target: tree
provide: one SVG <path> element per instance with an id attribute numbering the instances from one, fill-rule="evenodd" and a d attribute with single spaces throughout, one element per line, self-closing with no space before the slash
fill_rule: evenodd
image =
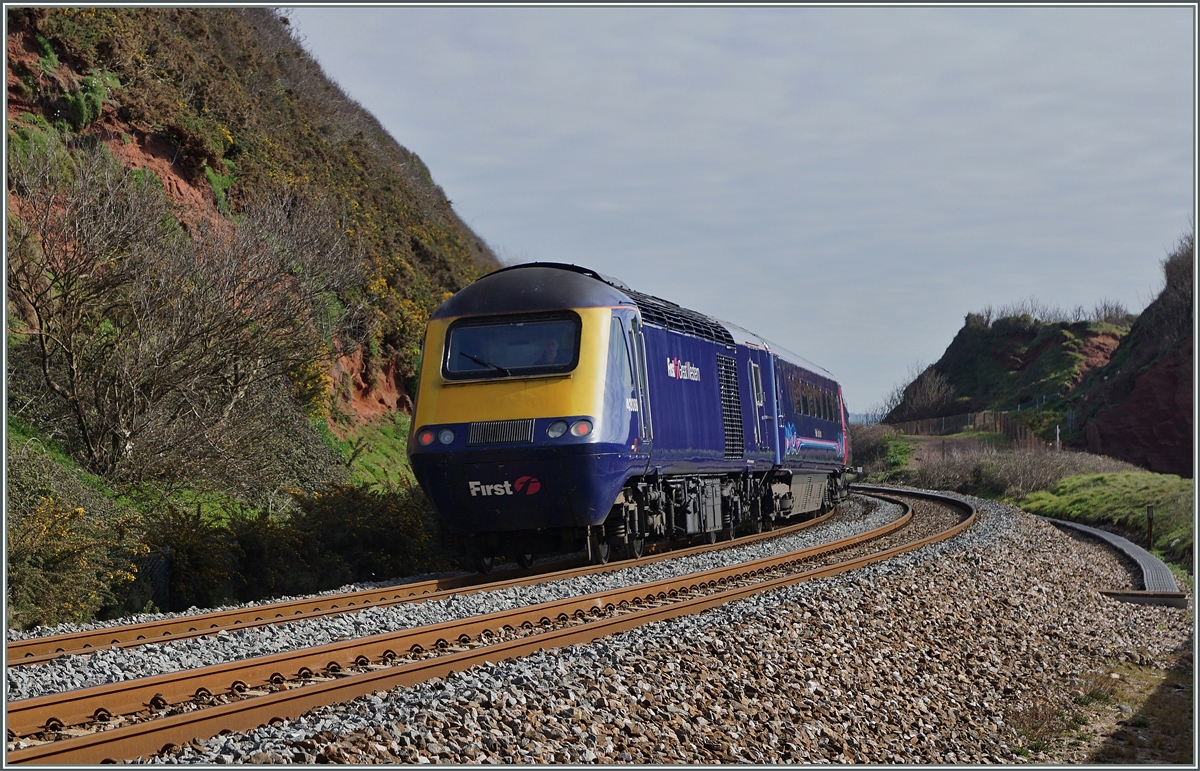
<path id="1" fill-rule="evenodd" d="M 878 410 L 883 414 L 881 422 L 896 423 L 939 416 L 946 409 L 954 403 L 955 391 L 948 378 L 932 366 L 926 366 L 921 361 L 910 368 L 905 382 L 896 385 Z"/>
<path id="2" fill-rule="evenodd" d="M 272 414 L 301 378 L 330 354 L 337 326 L 347 313 L 346 298 L 357 277 L 359 260 L 331 208 L 293 192 L 270 195 L 241 212 L 237 222 L 205 223 L 190 237 L 180 228 L 159 181 L 152 174 L 124 169 L 100 143 L 64 143 L 52 135 L 10 145 L 9 293 L 34 340 L 45 385 L 70 413 L 76 432 L 74 446 L 88 468 L 109 478 L 136 481 L 230 476 L 247 471 L 273 441 Z"/>

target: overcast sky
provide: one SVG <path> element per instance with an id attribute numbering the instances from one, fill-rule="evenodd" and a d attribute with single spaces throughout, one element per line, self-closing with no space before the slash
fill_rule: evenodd
<path id="1" fill-rule="evenodd" d="M 399 143 L 421 156 L 464 220 L 507 262 L 568 261 L 617 277 L 637 289 L 739 324 L 827 368 L 842 383 L 850 410 L 862 412 L 880 402 L 915 362 L 938 359 L 969 312 L 1030 297 L 1069 308 L 1112 298 L 1139 312 L 1161 286 L 1160 261 L 1188 227 L 1195 206 L 1194 29 L 1193 8 L 336 8 L 300 8 L 289 13 L 307 48 L 345 91 L 375 115 Z"/>

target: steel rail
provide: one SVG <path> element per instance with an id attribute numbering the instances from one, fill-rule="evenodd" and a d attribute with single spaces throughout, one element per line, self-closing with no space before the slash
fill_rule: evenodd
<path id="1" fill-rule="evenodd" d="M 916 541 L 852 559 L 708 595 L 494 645 L 354 675 L 331 681 L 101 732 L 10 752 L 7 759 L 13 763 L 90 763 L 143 756 L 228 731 L 248 730 L 260 725 L 295 718 L 314 708 L 346 701 L 378 691 L 415 684 L 461 671 L 478 664 L 519 657 L 540 651 L 589 642 L 643 625 L 698 612 L 761 592 L 847 571 L 952 537 L 973 523 L 977 514 L 969 503 L 946 497 L 890 489 L 886 492 L 911 497 L 935 498 L 966 512 L 967 516 L 948 529 Z"/>
<path id="2" fill-rule="evenodd" d="M 464 588 L 488 591 L 586 575 L 600 575 L 634 565 L 641 565 L 784 536 L 825 522 L 836 513 L 835 509 L 819 517 L 775 530 L 711 544 L 678 547 L 634 560 L 624 560 L 598 565 L 579 565 L 579 559 L 557 561 L 549 565 L 558 569 L 546 572 L 530 568 L 504 571 L 513 577 L 487 581 L 474 574 L 402 584 L 390 587 L 303 599 L 89 631 L 9 642 L 7 646 L 7 666 L 36 665 L 61 656 L 86 654 L 98 649 L 127 648 L 147 644 L 190 639 L 215 633 L 297 621 L 362 610 L 368 607 L 388 607 L 398 604 L 443 599 Z"/>
<path id="3" fill-rule="evenodd" d="M 345 677 L 334 681 L 278 692 L 234 703 L 54 742 L 8 753 L 11 763 L 95 763 L 99 760 L 130 758 L 229 730 L 247 730 L 260 724 L 296 717 L 316 707 L 356 698 L 381 689 L 409 685 L 462 670 L 487 660 L 492 662 L 597 639 L 648 623 L 702 611 L 760 592 L 861 567 L 952 536 L 973 523 L 976 514 L 970 504 L 942 496 L 921 495 L 911 491 L 887 490 L 888 494 L 934 498 L 966 511 L 967 517 L 940 533 L 889 549 L 773 579 L 627 614 L 475 649 Z M 769 567 L 753 568 L 764 561 L 754 561 L 725 572 L 724 580 L 713 575 L 716 569 L 689 577 L 709 576 L 712 580 L 695 582 L 694 586 L 718 586 L 739 576 L 762 574 Z M 863 543 L 863 537 L 853 537 L 826 545 L 826 551 L 846 549 L 851 539 Z M 662 591 L 643 593 L 643 597 L 662 597 Z M 912 519 L 911 508 L 899 501 L 906 509 L 905 519 Z M 666 586 L 666 580 L 639 587 Z M 817 547 L 791 553 L 796 556 Z"/>
<path id="4" fill-rule="evenodd" d="M 576 618 L 623 606 L 677 596 L 680 592 L 721 583 L 841 549 L 895 532 L 909 523 L 912 511 L 895 521 L 864 534 L 784 554 L 679 577 L 463 619 L 232 662 L 192 670 L 164 674 L 10 702 L 7 711 L 8 733 L 17 737 L 77 725 L 96 717 L 99 708 L 108 716 L 133 714 L 151 706 L 161 708 L 206 694 L 229 693 L 275 684 L 316 672 L 333 672 L 378 661 L 386 661 L 415 650 L 429 650 L 505 630 Z"/>

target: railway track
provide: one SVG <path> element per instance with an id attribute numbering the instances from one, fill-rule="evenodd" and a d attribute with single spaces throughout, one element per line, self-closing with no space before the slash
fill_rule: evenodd
<path id="1" fill-rule="evenodd" d="M 7 707 L 10 737 L 23 737 L 35 746 L 9 750 L 10 763 L 90 763 L 143 756 L 227 730 L 247 730 L 261 724 L 297 717 L 309 709 L 458 672 L 479 663 L 523 656 L 536 651 L 587 642 L 656 621 L 694 613 L 759 592 L 853 569 L 953 535 L 973 522 L 974 510 L 956 499 L 890 491 L 887 498 L 906 507 L 905 515 L 892 523 L 860 535 L 793 552 L 684 576 L 441 624 L 194 670 L 13 702 Z"/>
<path id="2" fill-rule="evenodd" d="M 8 667 L 38 664 L 65 655 L 83 655 L 99 649 L 132 647 L 159 642 L 170 642 L 228 631 L 299 621 L 407 603 L 441 599 L 465 590 L 488 591 L 586 575 L 600 575 L 626 568 L 778 538 L 822 524 L 836 514 L 836 509 L 818 517 L 767 532 L 699 546 L 655 546 L 642 558 L 592 566 L 583 558 L 560 560 L 535 567 L 512 570 L 489 576 L 471 574 L 414 582 L 388 587 L 301 599 L 67 634 L 32 638 L 6 643 L 6 658 Z"/>

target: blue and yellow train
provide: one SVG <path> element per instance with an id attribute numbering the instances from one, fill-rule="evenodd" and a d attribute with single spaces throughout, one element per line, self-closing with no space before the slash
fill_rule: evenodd
<path id="1" fill-rule="evenodd" d="M 495 271 L 452 296 L 432 313 L 426 335 L 409 450 L 412 469 L 450 532 L 460 539 L 479 570 L 487 571 L 498 554 L 529 564 L 535 553 L 586 549 L 594 562 L 606 562 L 614 552 L 640 557 L 649 541 L 698 537 L 708 541 L 746 529 L 758 532 L 781 519 L 825 510 L 847 494 L 850 453 L 847 414 L 840 387 L 827 372 L 771 345 L 750 332 L 634 290 L 620 282 L 578 266 L 532 262 Z"/>

